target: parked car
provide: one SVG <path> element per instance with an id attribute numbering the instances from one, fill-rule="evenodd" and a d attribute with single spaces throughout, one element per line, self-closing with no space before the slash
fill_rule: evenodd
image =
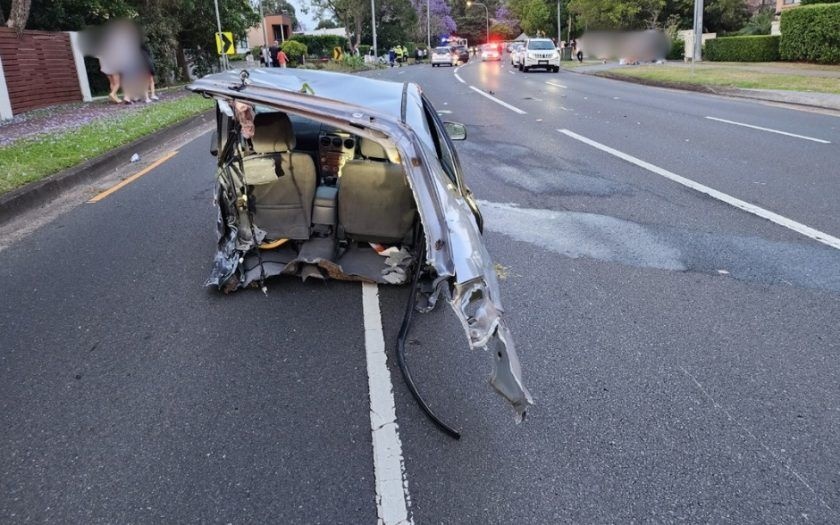
<path id="1" fill-rule="evenodd" d="M 499 46 L 496 44 L 486 44 L 481 47 L 481 61 L 501 61 L 501 54 L 499 50 Z"/>
<path id="2" fill-rule="evenodd" d="M 560 55 L 553 41 L 546 38 L 535 38 L 527 40 L 517 62 L 520 70 L 526 72 L 536 68 L 541 68 L 550 71 L 559 72 L 560 68 Z"/>
<path id="3" fill-rule="evenodd" d="M 431 56 L 431 64 L 434 68 L 443 65 L 453 66 L 458 64 L 458 56 L 448 47 L 437 47 L 433 49 Z"/>
<path id="4" fill-rule="evenodd" d="M 215 192 L 217 247 L 207 285 L 226 293 L 258 287 L 265 291 L 269 280 L 281 275 L 369 282 L 385 285 L 407 285 L 410 299 L 403 322 L 410 324 L 412 311 L 430 311 L 443 298 L 462 324 L 470 347 L 488 350 L 494 369 L 489 383 L 512 404 L 520 420 L 533 400 L 522 381 L 518 357 L 506 322 L 493 261 L 482 240 L 483 219 L 476 200 L 466 183 L 453 140 L 466 140 L 467 132 L 463 124 L 443 121 L 418 85 L 314 70 L 269 68 L 237 73 L 229 70 L 195 80 L 187 89 L 216 100 L 216 127 L 211 146 L 217 160 Z"/>
<path id="5" fill-rule="evenodd" d="M 466 63 L 470 60 L 470 53 L 468 47 L 461 45 L 451 47 L 453 52 L 457 55 L 459 62 Z"/>

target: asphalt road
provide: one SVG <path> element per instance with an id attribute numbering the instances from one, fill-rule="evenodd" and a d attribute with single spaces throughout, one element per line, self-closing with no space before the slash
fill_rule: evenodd
<path id="1" fill-rule="evenodd" d="M 835 237 L 840 237 L 840 118 L 699 94 L 674 92 L 569 73 L 513 73 L 509 65 L 472 63 L 456 71 L 419 66 L 376 72 L 379 78 L 419 82 L 446 119 L 467 123 L 471 136 L 457 146 L 470 185 L 483 204 L 488 249 L 500 266 L 504 302 L 536 406 L 521 426 L 486 383 L 491 358 L 467 350 L 461 327 L 445 308 L 417 318 L 408 353 L 416 381 L 435 408 L 465 434 L 457 443 L 432 428 L 412 400 L 393 365 L 393 350 L 407 292 L 402 286 L 378 288 L 413 522 L 419 523 L 621 523 L 628 522 L 837 523 L 840 514 L 840 250 L 691 189 L 556 130 L 564 130 Z M 171 160 L 96 204 L 80 203 L 0 251 L 0 276 L 5 284 L 0 307 L 0 522 L 62 522 L 375 523 L 377 518 L 361 290 L 357 283 L 272 281 L 267 298 L 256 290 L 221 296 L 202 287 L 213 256 L 212 160 L 203 137 L 186 145 Z M 827 141 L 819 142 L 713 120 L 708 116 Z M 518 111 L 481 96 L 470 85 L 495 97 Z"/>

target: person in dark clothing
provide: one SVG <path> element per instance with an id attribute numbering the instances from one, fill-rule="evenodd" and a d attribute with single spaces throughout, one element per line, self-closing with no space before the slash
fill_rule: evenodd
<path id="1" fill-rule="evenodd" d="M 272 46 L 269 47 L 269 52 L 271 63 L 267 67 L 278 67 L 277 60 L 277 54 L 279 50 L 279 42 L 275 40 Z"/>
<path id="2" fill-rule="evenodd" d="M 147 44 L 143 43 L 140 47 L 144 66 L 145 66 L 147 77 L 147 81 L 145 87 L 145 94 L 146 92 L 145 101 L 147 102 L 159 100 L 159 98 L 156 94 L 155 87 L 155 75 L 156 73 L 151 52 Z"/>

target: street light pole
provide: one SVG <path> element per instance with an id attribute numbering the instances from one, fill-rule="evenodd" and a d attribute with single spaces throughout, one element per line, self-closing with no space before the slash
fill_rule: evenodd
<path id="1" fill-rule="evenodd" d="M 703 4 L 703 0 L 695 0 L 694 5 L 694 20 L 693 25 L 694 41 L 692 61 L 692 68 L 695 61 L 702 61 L 702 37 L 703 15 L 704 6 Z"/>
<path id="2" fill-rule="evenodd" d="M 220 40 L 222 37 L 222 31 L 221 27 L 218 0 L 214 0 L 215 10 L 217 25 L 218 35 Z M 220 64 L 223 70 L 227 70 L 227 63 L 226 58 L 227 58 L 225 53 L 220 53 Z"/>
<path id="3" fill-rule="evenodd" d="M 557 39 L 557 47 L 561 46 L 562 39 L 561 20 L 561 0 L 557 0 L 557 24 L 558 28 Z"/>
<path id="4" fill-rule="evenodd" d="M 486 5 L 480 2 L 476 2 L 468 1 L 467 3 L 467 7 L 471 7 L 473 5 L 478 5 L 482 6 L 485 10 L 486 18 L 486 42 L 484 43 L 489 43 L 489 11 Z"/>
<path id="5" fill-rule="evenodd" d="M 375 9 L 375 0 L 371 0 L 372 22 L 372 31 L 373 43 L 374 57 L 376 57 L 378 63 L 377 38 L 376 28 Z"/>
<path id="6" fill-rule="evenodd" d="M 264 46 L 268 47 L 267 34 L 265 24 L 265 17 L 263 9 L 263 0 L 259 0 L 259 7 L 261 22 L 262 30 L 264 41 Z"/>
<path id="7" fill-rule="evenodd" d="M 431 42 L 430 35 L 430 0 L 427 0 L 427 53 L 430 52 L 430 40 Z"/>

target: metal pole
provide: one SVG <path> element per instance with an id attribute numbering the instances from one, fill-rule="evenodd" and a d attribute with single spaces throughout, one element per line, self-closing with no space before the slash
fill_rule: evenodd
<path id="1" fill-rule="evenodd" d="M 214 0 L 216 18 L 219 37 L 221 39 L 222 35 L 222 31 L 221 27 L 218 0 Z M 225 70 L 227 69 L 226 56 L 223 52 L 220 55 L 220 64 L 222 69 Z"/>
<path id="2" fill-rule="evenodd" d="M 430 40 L 431 42 L 430 35 L 430 0 L 427 0 L 427 53 L 431 52 L 430 51 Z"/>
<path id="3" fill-rule="evenodd" d="M 562 41 L 561 20 L 561 0 L 557 0 L 557 32 L 558 30 L 557 37 L 557 46 L 560 47 Z"/>
<path id="4" fill-rule="evenodd" d="M 484 5 L 486 17 L 486 42 L 484 43 L 488 44 L 490 43 L 489 32 L 489 11 L 486 5 Z"/>
<path id="5" fill-rule="evenodd" d="M 266 27 L 265 26 L 265 18 L 263 10 L 263 0 L 259 0 L 259 6 L 261 21 L 262 31 L 264 40 L 263 43 L 264 46 L 268 47 Z"/>
<path id="6" fill-rule="evenodd" d="M 375 8 L 375 0 L 371 0 L 372 20 L 372 29 L 373 45 L 374 55 L 376 58 L 378 63 L 377 37 L 376 29 Z"/>
<path id="7" fill-rule="evenodd" d="M 702 38 L 703 16 L 703 12 L 704 8 L 703 4 L 703 0 L 695 0 L 694 5 L 694 21 L 693 25 L 694 41 L 694 46 L 692 60 L 692 64 L 697 61 L 702 61 Z"/>

